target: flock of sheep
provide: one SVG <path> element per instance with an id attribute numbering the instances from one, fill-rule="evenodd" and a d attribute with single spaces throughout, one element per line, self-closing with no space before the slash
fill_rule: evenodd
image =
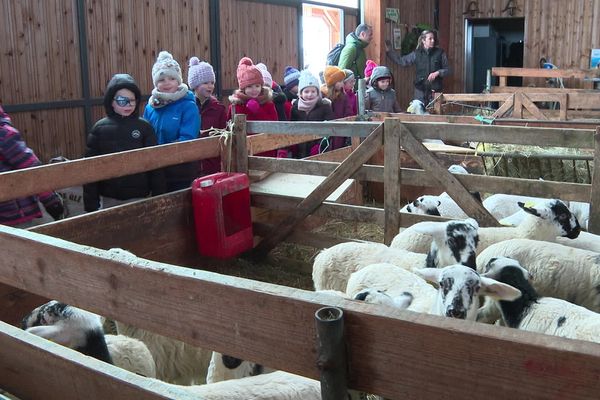
<path id="1" fill-rule="evenodd" d="M 329 292 L 350 299 L 447 317 L 500 325 L 530 331 L 600 343 L 600 237 L 580 230 L 589 218 L 589 207 L 582 203 L 568 205 L 557 199 L 544 200 L 505 195 L 491 195 L 482 204 L 498 219 L 509 217 L 516 226 L 483 228 L 465 215 L 448 195 L 437 196 L 423 196 L 406 206 L 402 211 L 456 218 L 447 222 L 421 222 L 401 231 L 388 246 L 378 243 L 343 243 L 321 251 L 314 260 L 312 274 L 315 290 Z M 37 308 L 23 319 L 23 329 L 143 376 L 168 382 L 170 387 L 196 396 L 200 399 L 321 399 L 320 385 L 317 381 L 280 371 L 274 371 L 260 365 L 199 348 L 143 330 L 117 323 L 118 335 L 105 335 L 101 316 L 56 301 L 52 301 Z"/>

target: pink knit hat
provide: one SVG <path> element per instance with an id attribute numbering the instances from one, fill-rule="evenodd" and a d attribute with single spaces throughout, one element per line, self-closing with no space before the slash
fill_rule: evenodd
<path id="1" fill-rule="evenodd" d="M 263 77 L 261 72 L 253 63 L 251 59 L 247 57 L 243 57 L 240 61 L 237 68 L 237 78 L 240 90 L 244 90 L 246 87 L 256 84 L 264 85 Z"/>
<path id="2" fill-rule="evenodd" d="M 203 61 L 201 62 L 197 57 L 193 57 L 189 60 L 188 79 L 188 84 L 189 88 L 193 90 L 197 87 L 203 83 L 210 82 L 215 82 L 216 78 L 213 68 L 209 63 Z"/>
<path id="3" fill-rule="evenodd" d="M 272 87 L 273 81 L 272 76 L 264 63 L 260 63 L 255 66 L 260 70 L 263 77 L 264 85 L 269 86 L 267 87 Z"/>
<path id="4" fill-rule="evenodd" d="M 374 68 L 378 66 L 378 64 L 374 62 L 375 61 L 369 59 L 368 61 L 367 59 L 366 66 L 364 71 L 364 75 L 366 78 L 370 78 Z"/>

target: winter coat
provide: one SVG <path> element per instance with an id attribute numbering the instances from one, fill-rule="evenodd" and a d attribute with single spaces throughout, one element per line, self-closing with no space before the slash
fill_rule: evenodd
<path id="1" fill-rule="evenodd" d="M 31 149 L 24 142 L 19 131 L 13 127 L 10 118 L 0 106 L 0 173 L 15 170 L 27 168 L 41 165 L 40 161 Z M 34 219 L 42 217 L 41 211 L 38 205 L 38 200 L 42 203 L 47 210 L 53 208 L 62 208 L 60 197 L 53 192 L 44 192 L 37 195 L 14 199 L 0 202 L 0 224 L 15 226 L 25 223 Z"/>
<path id="2" fill-rule="evenodd" d="M 348 99 L 349 105 L 350 103 L 351 112 L 350 116 L 358 115 L 358 99 L 357 94 L 352 90 L 348 90 L 350 91 L 345 91 L 345 93 Z"/>
<path id="3" fill-rule="evenodd" d="M 336 99 L 332 101 L 332 108 L 334 116 L 333 117 L 334 119 L 338 119 L 350 116 L 352 115 L 351 105 L 346 94 L 343 91 Z"/>
<path id="4" fill-rule="evenodd" d="M 277 83 L 273 82 L 272 88 L 273 90 L 273 102 L 277 111 L 278 119 L 280 121 L 289 121 L 289 117 L 286 114 L 286 107 L 285 105 L 287 101 L 287 96 L 283 92 L 281 88 Z"/>
<path id="5" fill-rule="evenodd" d="M 345 45 L 341 52 L 339 61 L 338 62 L 338 67 L 342 69 L 348 69 L 352 70 L 357 81 L 364 76 L 364 72 L 366 65 L 366 58 L 365 49 L 369 43 L 363 41 L 358 38 L 354 32 L 353 32 L 346 36 Z"/>
<path id="6" fill-rule="evenodd" d="M 395 90 L 388 87 L 389 88 L 384 91 L 374 87 L 370 87 L 366 92 L 365 105 L 365 109 L 378 112 L 384 112 L 397 113 L 401 112 L 401 108 L 397 100 Z"/>
<path id="7" fill-rule="evenodd" d="M 104 105 L 107 116 L 96 123 L 88 136 L 85 157 L 89 157 L 142 148 L 156 145 L 157 141 L 153 127 L 146 121 L 139 117 L 139 105 L 141 98 L 141 93 L 132 77 L 126 74 L 116 74 L 108 84 L 104 98 Z M 85 212 L 97 211 L 100 205 L 99 201 L 101 196 L 122 200 L 145 197 L 164 193 L 166 189 L 163 169 L 139 173 L 87 184 L 83 186 Z M 112 105 L 112 101 L 116 92 L 124 88 L 129 89 L 134 93 L 136 100 L 136 108 L 130 116 L 124 117 L 115 112 Z"/>
<path id="8" fill-rule="evenodd" d="M 304 111 L 298 109 L 298 100 L 294 100 L 292 104 L 291 115 L 291 121 L 327 121 L 333 119 L 333 111 L 331 105 L 331 101 L 325 98 L 320 100 L 313 109 L 308 112 Z"/>
<path id="9" fill-rule="evenodd" d="M 222 129 L 226 128 L 227 122 L 227 111 L 224 105 L 213 96 L 209 97 L 202 105 L 197 97 L 195 100 L 201 116 L 201 130 L 203 131 L 212 128 Z M 199 166 L 200 170 L 198 175 L 207 175 L 221 171 L 220 157 L 215 157 L 213 158 L 205 159 L 200 161 Z M 207 137 L 209 132 L 201 134 L 201 137 Z"/>
<path id="10" fill-rule="evenodd" d="M 388 51 L 387 54 L 394 62 L 403 67 L 415 64 L 416 70 L 416 75 L 414 84 L 415 88 L 424 91 L 430 90 L 441 91 L 443 78 L 449 74 L 448 60 L 445 52 L 437 46 L 428 50 L 422 49 L 418 49 L 404 56 L 399 56 L 396 52 Z M 431 83 L 427 81 L 429 74 L 439 70 L 439 76 Z"/>

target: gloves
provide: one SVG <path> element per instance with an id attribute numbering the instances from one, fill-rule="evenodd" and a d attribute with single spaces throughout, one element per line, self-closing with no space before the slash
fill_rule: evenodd
<path id="1" fill-rule="evenodd" d="M 64 207 L 62 203 L 62 201 L 60 201 L 47 206 L 45 206 L 46 211 L 52 216 L 55 221 L 59 220 L 64 218 Z"/>
<path id="2" fill-rule="evenodd" d="M 255 99 L 250 99 L 249 101 L 248 99 L 246 106 L 249 111 L 253 113 L 257 113 L 260 109 L 260 105 L 258 101 Z"/>

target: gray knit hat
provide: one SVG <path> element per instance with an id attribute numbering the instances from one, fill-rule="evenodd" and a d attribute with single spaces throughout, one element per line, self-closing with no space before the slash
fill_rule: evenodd
<path id="1" fill-rule="evenodd" d="M 202 62 L 196 57 L 192 57 L 189 62 L 188 77 L 188 84 L 189 88 L 193 90 L 197 87 L 203 83 L 210 82 L 214 83 L 216 79 L 213 67 L 209 63 L 202 61 Z"/>
<path id="2" fill-rule="evenodd" d="M 158 56 L 156 61 L 152 69 L 152 75 L 153 83 L 156 87 L 157 82 L 163 77 L 169 76 L 175 78 L 180 86 L 182 82 L 182 74 L 181 69 L 178 63 L 169 52 L 165 51 L 161 51 Z"/>
<path id="3" fill-rule="evenodd" d="M 302 70 L 300 73 L 298 87 L 298 93 L 301 93 L 304 88 L 309 87 L 316 87 L 318 92 L 319 91 L 320 83 L 318 79 L 308 70 Z"/>
<path id="4" fill-rule="evenodd" d="M 355 78 L 353 70 L 347 69 L 342 70 L 344 71 L 346 78 L 345 76 L 344 82 L 346 82 L 350 80 Z"/>

